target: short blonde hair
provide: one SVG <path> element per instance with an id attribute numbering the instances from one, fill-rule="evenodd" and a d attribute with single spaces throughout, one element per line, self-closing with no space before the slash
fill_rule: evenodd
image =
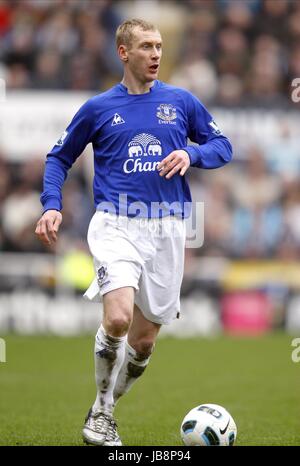
<path id="1" fill-rule="evenodd" d="M 130 19 L 132 20 L 127 20 L 120 24 L 116 32 L 116 43 L 117 49 L 120 45 L 124 45 L 130 48 L 134 37 L 134 33 L 133 32 L 134 28 L 138 27 L 144 31 L 158 31 L 157 27 L 153 24 L 144 20 L 140 19 Z"/>

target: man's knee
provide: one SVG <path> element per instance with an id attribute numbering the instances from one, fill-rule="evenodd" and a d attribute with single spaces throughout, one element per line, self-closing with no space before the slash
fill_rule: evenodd
<path id="1" fill-rule="evenodd" d="M 129 312 L 124 312 L 120 311 L 119 313 L 114 315 L 108 316 L 107 315 L 104 321 L 105 327 L 105 328 L 108 334 L 114 336 L 125 335 L 128 331 L 131 321 L 131 317 Z"/>
<path id="2" fill-rule="evenodd" d="M 148 358 L 152 353 L 154 349 L 154 341 L 149 339 L 141 339 L 135 341 L 131 343 L 131 345 L 135 350 L 137 354 L 136 358 L 138 362 Z"/>
<path id="3" fill-rule="evenodd" d="M 118 292 L 112 293 L 108 293 L 109 296 L 105 295 L 104 300 L 104 317 L 103 322 L 107 333 L 113 336 L 122 336 L 126 334 L 130 326 L 132 320 L 133 310 L 133 303 L 130 294 L 125 292 L 119 292 L 119 289 Z"/>

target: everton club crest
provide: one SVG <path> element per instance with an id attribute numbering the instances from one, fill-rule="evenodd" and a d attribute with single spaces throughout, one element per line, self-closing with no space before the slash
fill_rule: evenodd
<path id="1" fill-rule="evenodd" d="M 156 114 L 159 119 L 159 123 L 162 124 L 176 124 L 176 121 L 173 121 L 177 118 L 176 109 L 173 105 L 169 104 L 160 104 L 158 108 L 157 106 L 157 110 L 158 110 Z"/>
<path id="2" fill-rule="evenodd" d="M 107 264 L 105 263 L 103 263 L 101 267 L 98 269 L 97 274 L 97 279 L 99 287 L 102 287 L 106 278 L 107 278 Z"/>

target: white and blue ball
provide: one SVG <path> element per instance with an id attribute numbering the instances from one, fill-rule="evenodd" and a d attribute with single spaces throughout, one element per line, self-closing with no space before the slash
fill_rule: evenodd
<path id="1" fill-rule="evenodd" d="M 214 404 L 209 403 L 207 404 L 202 404 L 189 411 L 182 421 L 180 432 L 183 443 L 188 446 L 232 446 L 235 442 L 237 435 L 237 428 L 235 422 L 229 412 L 224 407 Z"/>

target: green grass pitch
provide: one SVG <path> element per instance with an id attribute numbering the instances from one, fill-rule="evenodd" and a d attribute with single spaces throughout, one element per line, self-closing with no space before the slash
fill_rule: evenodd
<path id="1" fill-rule="evenodd" d="M 143 376 L 120 401 L 115 412 L 124 445 L 167 445 L 172 446 L 181 445 L 179 430 L 182 419 L 191 408 L 203 403 L 214 403 L 222 405 L 229 410 L 236 422 L 238 429 L 237 445 L 300 445 L 300 363 L 294 363 L 291 358 L 293 337 L 284 334 L 277 333 L 263 337 L 243 339 L 226 337 L 184 339 L 162 338 L 158 340 L 151 362 Z M 94 336 L 64 338 L 49 336 L 28 337 L 11 335 L 4 336 L 6 343 L 6 363 L 0 363 L 0 445 L 82 445 L 81 430 L 84 417 L 95 396 L 93 360 Z"/>

